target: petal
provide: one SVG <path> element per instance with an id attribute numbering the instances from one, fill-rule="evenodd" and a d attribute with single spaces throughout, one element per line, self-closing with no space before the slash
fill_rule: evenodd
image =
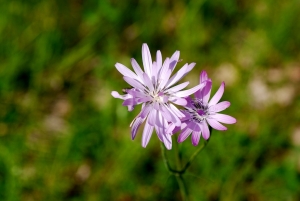
<path id="1" fill-rule="evenodd" d="M 190 95 L 203 88 L 205 85 L 203 82 L 202 84 L 200 84 L 190 89 L 182 91 L 177 92 L 173 94 L 174 96 L 181 97 L 186 97 Z"/>
<path id="2" fill-rule="evenodd" d="M 205 83 L 205 85 L 202 90 L 200 90 L 195 93 L 195 97 L 199 99 L 203 100 L 204 103 L 207 104 L 210 96 L 212 85 L 212 84 L 211 80 L 208 80 L 201 83 Z"/>
<path id="3" fill-rule="evenodd" d="M 157 118 L 156 114 L 156 110 L 151 110 L 148 117 L 148 123 L 152 126 L 154 126 L 156 123 L 156 116 Z"/>
<path id="4" fill-rule="evenodd" d="M 147 145 L 152 135 L 154 127 L 150 125 L 148 121 L 149 121 L 149 118 L 146 122 L 143 132 L 142 141 L 142 146 L 145 148 Z"/>
<path id="5" fill-rule="evenodd" d="M 175 97 L 171 98 L 168 100 L 178 105 L 185 106 L 187 103 L 186 99 L 182 98 Z"/>
<path id="6" fill-rule="evenodd" d="M 131 64 L 139 79 L 139 81 L 141 81 L 143 83 L 142 77 L 144 76 L 142 76 L 144 72 L 142 71 L 139 65 L 133 57 L 131 60 Z"/>
<path id="7" fill-rule="evenodd" d="M 195 64 L 196 63 L 191 63 L 190 65 L 186 64 L 176 73 L 170 78 L 166 85 L 166 88 L 168 88 L 176 83 L 180 80 L 189 72 L 194 68 Z"/>
<path id="8" fill-rule="evenodd" d="M 206 71 L 203 70 L 200 74 L 199 83 L 201 83 L 207 80 L 208 80 L 208 76 Z"/>
<path id="9" fill-rule="evenodd" d="M 152 108 L 151 105 L 145 105 L 145 107 L 143 107 L 139 115 L 138 116 L 142 118 L 146 118 L 149 112 Z"/>
<path id="10" fill-rule="evenodd" d="M 223 81 L 222 83 L 218 90 L 211 100 L 210 99 L 209 106 L 217 104 L 221 98 L 224 92 L 225 83 Z"/>
<path id="11" fill-rule="evenodd" d="M 129 98 L 130 95 L 126 94 L 125 95 L 121 95 L 116 91 L 112 91 L 111 94 L 114 98 L 117 98 L 125 100 L 125 99 Z"/>
<path id="12" fill-rule="evenodd" d="M 202 135 L 205 140 L 208 140 L 210 136 L 210 132 L 207 124 L 206 121 L 202 121 L 204 122 L 200 123 L 200 127 L 202 132 Z"/>
<path id="13" fill-rule="evenodd" d="M 236 119 L 233 117 L 228 115 L 222 114 L 216 113 L 218 114 L 211 115 L 211 117 L 222 123 L 231 124 L 232 124 L 236 123 Z"/>
<path id="14" fill-rule="evenodd" d="M 160 112 L 164 119 L 165 118 L 168 122 L 172 122 L 172 116 L 169 111 L 166 107 L 167 106 L 161 105 L 160 106 Z"/>
<path id="15" fill-rule="evenodd" d="M 152 68 L 152 60 L 149 48 L 147 44 L 145 42 L 142 47 L 142 56 L 143 64 L 145 72 L 146 74 L 147 72 L 147 75 L 151 76 Z"/>
<path id="16" fill-rule="evenodd" d="M 139 117 L 137 118 L 136 119 L 132 125 L 131 132 L 131 137 L 133 141 L 136 136 L 138 130 L 140 126 L 144 121 L 145 119 Z"/>
<path id="17" fill-rule="evenodd" d="M 212 118 L 208 118 L 206 119 L 209 125 L 213 128 L 217 130 L 221 130 L 222 131 L 227 130 L 227 128 L 221 124 L 216 120 Z"/>
<path id="18" fill-rule="evenodd" d="M 180 52 L 179 51 L 175 51 L 175 52 L 170 59 L 170 64 L 169 68 L 171 69 L 171 73 L 172 72 L 178 62 L 180 54 Z"/>
<path id="19" fill-rule="evenodd" d="M 182 142 L 191 134 L 192 130 L 188 127 L 184 128 L 186 129 L 183 129 L 181 133 L 179 134 L 177 142 L 178 141 L 180 144 Z"/>
<path id="20" fill-rule="evenodd" d="M 224 102 L 221 102 L 215 105 L 212 105 L 209 109 L 209 111 L 214 112 L 219 112 L 224 110 L 230 106 L 230 102 L 226 101 L 222 101 Z"/>
<path id="21" fill-rule="evenodd" d="M 169 67 L 169 60 L 167 57 L 164 63 L 162 68 L 162 72 L 160 73 L 160 77 L 159 79 L 160 83 L 158 88 L 159 90 L 165 88 L 165 86 L 169 79 L 172 72 L 172 71 Z"/>
<path id="22" fill-rule="evenodd" d="M 149 89 L 151 91 L 155 90 L 154 89 L 153 85 L 149 77 L 146 73 L 143 73 L 143 77 L 145 84 Z"/>
<path id="23" fill-rule="evenodd" d="M 164 91 L 167 93 L 171 94 L 175 92 L 177 92 L 185 88 L 189 83 L 188 81 L 183 83 L 168 89 L 169 90 Z"/>
<path id="24" fill-rule="evenodd" d="M 194 131 L 193 131 L 191 139 L 193 145 L 196 146 L 199 144 L 201 133 L 201 131 L 198 132 Z"/>
<path id="25" fill-rule="evenodd" d="M 123 64 L 117 63 L 116 62 L 115 66 L 120 73 L 125 76 L 128 77 L 138 80 L 138 79 L 137 75 L 130 70 L 125 66 Z"/>
<path id="26" fill-rule="evenodd" d="M 170 108 L 173 112 L 175 114 L 180 118 L 186 117 L 185 116 L 178 108 L 177 110 L 177 106 L 176 108 L 173 104 L 169 103 Z"/>
<path id="27" fill-rule="evenodd" d="M 163 142 L 165 146 L 168 150 L 171 150 L 172 146 L 172 142 L 171 135 L 169 134 L 164 134 L 162 135 L 163 139 Z"/>
<path id="28" fill-rule="evenodd" d="M 158 70 L 160 70 L 162 66 L 162 55 L 160 51 L 158 50 L 156 54 L 156 61 Z"/>
<path id="29" fill-rule="evenodd" d="M 142 91 L 147 90 L 141 83 L 134 79 L 129 77 L 124 76 L 123 79 L 129 84 L 135 88 L 136 88 Z"/>

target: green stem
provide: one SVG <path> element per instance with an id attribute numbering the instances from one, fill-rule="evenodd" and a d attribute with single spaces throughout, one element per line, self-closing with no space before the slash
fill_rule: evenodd
<path id="1" fill-rule="evenodd" d="M 182 198 L 183 201 L 188 201 L 188 194 L 187 189 L 182 176 L 181 174 L 177 174 L 176 177 L 176 179 L 178 183 Z"/>

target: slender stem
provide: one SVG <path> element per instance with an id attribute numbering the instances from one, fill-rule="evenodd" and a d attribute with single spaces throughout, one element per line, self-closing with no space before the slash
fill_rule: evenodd
<path id="1" fill-rule="evenodd" d="M 203 143 L 192 155 L 188 161 L 185 165 L 183 169 L 182 170 L 183 173 L 187 170 L 195 158 L 203 149 L 206 145 L 207 145 L 208 141 L 204 141 L 204 145 Z"/>
<path id="2" fill-rule="evenodd" d="M 177 174 L 176 177 L 177 183 L 178 183 L 182 198 L 183 201 L 188 201 L 188 194 L 187 189 L 182 176 L 181 174 Z"/>
<path id="3" fill-rule="evenodd" d="M 176 170 L 179 171 L 180 171 L 182 167 L 181 166 L 181 161 L 180 154 L 178 146 L 178 143 L 174 143 L 174 147 L 173 145 L 175 156 L 176 166 Z"/>

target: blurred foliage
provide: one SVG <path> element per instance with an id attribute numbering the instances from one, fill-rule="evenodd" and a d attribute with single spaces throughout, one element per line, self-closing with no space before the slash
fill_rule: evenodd
<path id="1" fill-rule="evenodd" d="M 160 49 L 164 57 L 169 56 L 176 50 L 181 50 L 182 64 L 196 62 L 196 68 L 184 79 L 190 81 L 192 86 L 197 84 L 200 71 L 205 69 L 212 78 L 214 93 L 223 80 L 227 85 L 223 99 L 231 102 L 231 107 L 225 112 L 237 118 L 238 124 L 228 126 L 228 132 L 214 131 L 208 146 L 196 159 L 184 178 L 188 188 L 191 200 L 300 200 L 300 85 L 300 1 L 242 0 L 211 1 L 197 0 L 185 1 L 155 0 L 141 1 L 136 0 L 124 1 L 109 0 L 63 1 L 10 0 L 1 2 L 0 13 L 0 180 L 0 200 L 14 201 L 47 200 L 181 200 L 176 180 L 165 171 L 158 140 L 154 134 L 146 150 L 140 146 L 141 132 L 135 141 L 131 141 L 129 124 L 138 113 L 139 107 L 130 113 L 121 105 L 121 101 L 113 99 L 109 93 L 113 90 L 120 91 L 128 86 L 114 67 L 117 61 L 130 67 L 130 58 L 134 56 L 141 64 L 141 47 L 144 42 L 148 44 L 154 57 L 156 50 Z M 184 162 L 196 148 L 188 140 L 179 145 Z M 168 152 L 171 161 L 174 155 L 173 150 Z"/>

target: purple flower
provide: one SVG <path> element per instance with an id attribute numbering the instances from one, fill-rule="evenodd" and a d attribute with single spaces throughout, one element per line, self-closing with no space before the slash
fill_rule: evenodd
<path id="1" fill-rule="evenodd" d="M 142 103 L 142 110 L 133 121 L 130 125 L 132 139 L 134 139 L 141 124 L 145 121 L 145 125 L 142 138 L 142 146 L 146 147 L 150 139 L 154 129 L 155 129 L 159 139 L 164 143 L 167 149 L 171 149 L 172 145 L 171 135 L 166 133 L 170 123 L 176 126 L 181 126 L 181 119 L 185 115 L 173 105 L 175 104 L 183 106 L 187 104 L 186 97 L 202 88 L 206 84 L 201 84 L 188 90 L 180 91 L 184 89 L 190 82 L 185 82 L 176 86 L 173 86 L 185 76 L 188 72 L 192 70 L 196 63 L 186 64 L 176 73 L 172 77 L 171 75 L 179 59 L 179 51 L 176 51 L 171 58 L 166 58 L 163 63 L 162 58 L 161 51 L 157 51 L 156 60 L 152 63 L 151 55 L 147 44 L 143 44 L 142 49 L 142 56 L 144 72 L 141 69 L 135 59 L 131 59 L 131 62 L 134 72 L 129 69 L 120 63 L 116 63 L 116 67 L 119 72 L 124 75 L 124 80 L 134 88 L 130 89 L 125 89 L 126 95 L 121 95 L 115 91 L 111 92 L 113 97 L 122 99 L 124 100 L 123 105 L 128 107 L 129 111 L 133 110 L 134 106 Z"/>
<path id="2" fill-rule="evenodd" d="M 195 93 L 195 98 L 193 99 L 189 97 L 186 98 L 187 104 L 182 112 L 184 113 L 185 117 L 182 118 L 182 123 L 179 129 L 182 130 L 178 138 L 178 142 L 182 142 L 192 133 L 191 141 L 194 146 L 198 146 L 201 134 L 206 141 L 210 136 L 210 132 L 208 124 L 214 129 L 223 131 L 228 129 L 220 123 L 231 124 L 236 123 L 236 119 L 228 115 L 217 113 L 224 110 L 230 106 L 230 102 L 225 101 L 218 103 L 222 96 L 224 92 L 225 83 L 223 82 L 216 93 L 209 102 L 212 84 L 211 79 L 209 79 L 206 72 L 202 71 L 200 75 L 200 84 L 206 83 L 204 87 Z M 175 129 L 173 133 L 177 130 Z"/>

